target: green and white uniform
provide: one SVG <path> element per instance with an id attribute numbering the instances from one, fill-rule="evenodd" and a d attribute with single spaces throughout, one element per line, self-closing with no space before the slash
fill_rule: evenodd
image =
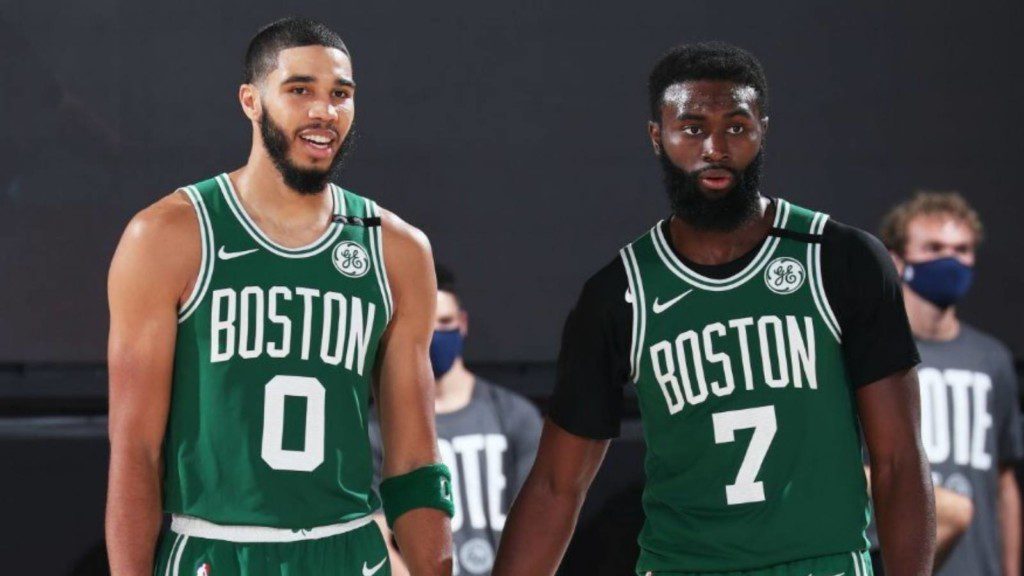
<path id="1" fill-rule="evenodd" d="M 862 467 L 855 401 L 843 362 L 840 329 L 821 284 L 819 237 L 828 217 L 778 200 L 773 234 L 744 269 L 730 278 L 714 279 L 697 274 L 676 256 L 660 224 L 620 252 L 628 277 L 633 319 L 630 347 L 631 375 L 637 389 L 647 447 L 644 504 L 646 521 L 640 536 L 639 573 L 670 574 L 743 571 L 830 556 L 850 566 L 846 576 L 868 576 L 872 570 L 860 552 L 867 549 L 868 496 Z"/>
<path id="2" fill-rule="evenodd" d="M 319 239 L 301 248 L 285 248 L 268 239 L 247 215 L 227 175 L 222 175 L 184 188 L 198 215 L 203 259 L 194 292 L 179 312 L 170 413 L 164 444 L 164 508 L 174 515 L 171 536 L 162 548 L 158 574 L 194 574 L 208 562 L 210 574 L 319 573 L 359 574 L 364 562 L 371 569 L 387 552 L 369 517 L 381 505 L 371 488 L 372 460 L 367 431 L 371 377 L 381 337 L 391 317 L 392 305 L 383 258 L 380 225 L 364 220 L 380 216 L 375 203 L 331 184 L 336 219 Z M 238 546 L 236 567 L 220 566 L 201 555 L 204 541 L 226 558 L 223 541 Z M 333 543 L 333 552 L 317 552 L 327 565 L 309 564 L 310 547 Z M 259 567 L 263 560 L 275 563 L 272 572 Z M 296 556 L 292 568 L 279 559 Z M 352 549 L 356 540 L 368 542 Z M 388 573 L 384 565 L 375 574 Z"/>

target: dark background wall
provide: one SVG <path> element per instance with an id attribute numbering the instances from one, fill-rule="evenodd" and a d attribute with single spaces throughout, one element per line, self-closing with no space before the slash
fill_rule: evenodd
<path id="1" fill-rule="evenodd" d="M 1022 352 L 1024 333 L 1017 328 L 1024 309 L 1018 214 L 1024 205 L 1013 168 L 1024 149 L 1018 129 L 1022 126 L 1019 4 L 990 2 L 889 3 L 882 8 L 859 2 L 535 2 L 284 2 L 265 0 L 238 2 L 0 2 L 0 362 L 102 362 L 105 352 L 105 272 L 118 237 L 130 215 L 177 187 L 238 166 L 247 155 L 250 133 L 236 100 L 244 44 L 262 23 L 295 12 L 321 18 L 342 32 L 354 55 L 360 140 L 341 184 L 374 198 L 427 231 L 438 258 L 460 271 L 474 322 L 469 357 L 490 362 L 552 360 L 562 322 L 583 280 L 666 211 L 645 133 L 645 74 L 660 53 L 674 43 L 716 38 L 735 42 L 757 53 L 768 72 L 773 102 L 765 192 L 829 211 L 839 220 L 873 230 L 884 209 L 917 187 L 960 189 L 977 205 L 990 231 L 980 258 L 978 283 L 964 314 Z"/>

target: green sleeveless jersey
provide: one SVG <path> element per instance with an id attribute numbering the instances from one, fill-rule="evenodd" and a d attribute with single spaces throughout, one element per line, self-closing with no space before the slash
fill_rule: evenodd
<path id="1" fill-rule="evenodd" d="M 371 489 L 372 459 L 367 432 L 370 384 L 381 335 L 390 320 L 392 306 L 383 259 L 377 204 L 331 184 L 336 218 L 320 238 L 303 248 L 281 247 L 261 232 L 245 211 L 226 174 L 184 188 L 198 215 L 202 245 L 201 267 L 194 292 L 179 311 L 170 411 L 163 449 L 165 461 L 164 506 L 168 512 L 198 517 L 219 524 L 301 529 L 358 519 L 376 510 L 380 503 Z"/>
<path id="2" fill-rule="evenodd" d="M 801 559 L 866 549 L 865 531 L 869 514 L 854 396 L 844 368 L 838 323 L 831 310 L 821 280 L 819 239 L 828 216 L 777 200 L 774 230 L 748 266 L 730 278 L 712 279 L 696 273 L 677 258 L 660 224 L 620 252 L 627 271 L 632 314 L 631 368 L 639 399 L 647 451 L 645 464 L 647 479 L 643 498 L 646 520 L 639 539 L 641 550 L 637 571 L 725 571 L 753 569 Z"/>

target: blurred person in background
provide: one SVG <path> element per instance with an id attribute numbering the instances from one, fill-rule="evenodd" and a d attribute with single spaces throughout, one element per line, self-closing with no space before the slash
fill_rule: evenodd
<path id="1" fill-rule="evenodd" d="M 940 540 L 944 539 L 943 524 L 947 524 L 946 539 L 969 526 L 949 552 L 937 573 L 941 576 L 1019 576 L 1021 551 L 1021 498 L 1013 467 L 1024 455 L 1018 385 L 1011 353 L 1000 341 L 959 319 L 957 305 L 966 295 L 974 279 L 975 252 L 983 237 L 983 227 L 977 212 L 957 192 L 921 192 L 893 208 L 884 218 L 879 235 L 891 253 L 903 283 L 903 292 L 909 319 L 922 361 L 918 368 L 921 403 L 921 435 L 936 488 L 936 504 Z M 973 506 L 973 522 L 969 509 L 955 494 L 969 498 Z"/>
<path id="2" fill-rule="evenodd" d="M 436 318 L 430 353 L 436 384 L 436 426 L 440 455 L 451 471 L 455 513 L 452 519 L 454 574 L 471 575 L 489 575 L 509 508 L 533 463 L 541 430 L 541 417 L 536 407 L 522 396 L 485 380 L 467 369 L 463 357 L 464 342 L 469 330 L 468 314 L 461 303 L 455 275 L 444 266 L 436 265 L 438 287 Z M 382 516 L 377 516 L 391 551 L 392 573 L 396 576 L 407 574 L 400 552 L 395 546 Z M 370 437 L 374 452 L 378 477 L 383 454 L 378 419 L 372 418 L 370 426 Z"/>

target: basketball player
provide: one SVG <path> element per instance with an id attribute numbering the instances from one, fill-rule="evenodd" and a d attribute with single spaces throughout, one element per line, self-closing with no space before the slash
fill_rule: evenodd
<path id="1" fill-rule="evenodd" d="M 424 235 L 372 201 L 329 183 L 348 143 L 353 122 L 355 85 L 348 51 L 340 37 L 322 24 L 290 18 L 266 26 L 249 43 L 239 100 L 252 125 L 253 143 L 244 167 L 178 190 L 138 214 L 129 224 L 113 260 L 109 282 L 111 325 L 109 348 L 111 458 L 106 532 L 113 575 L 389 575 L 386 547 L 371 516 L 381 504 L 371 489 L 372 461 L 367 435 L 368 399 L 372 387 L 379 400 L 386 454 L 380 500 L 414 575 L 450 574 L 450 476 L 438 460 L 432 415 L 433 389 L 428 357 L 436 295 L 430 246 Z M 161 504 L 173 517 L 170 531 L 153 557 L 161 519 Z"/>
<path id="2" fill-rule="evenodd" d="M 984 232 L 979 216 L 963 197 L 954 192 L 924 192 L 894 207 L 885 218 L 879 235 L 890 251 L 903 280 L 903 290 L 910 324 L 923 360 L 919 370 L 922 404 L 922 440 L 931 464 L 936 493 L 950 491 L 973 502 L 973 522 L 949 553 L 938 574 L 942 576 L 1020 576 L 1021 547 L 1021 502 L 1014 466 L 1024 455 L 1018 385 L 1011 353 L 998 340 L 959 319 L 956 306 L 967 294 L 973 279 L 976 250 Z M 936 508 L 940 518 L 947 514 L 945 501 L 937 500 Z"/>
<path id="3" fill-rule="evenodd" d="M 454 274 L 446 266 L 435 266 L 438 289 L 435 329 L 430 348 L 431 363 L 436 384 L 435 406 L 437 434 L 442 461 L 452 470 L 455 513 L 452 519 L 453 553 L 453 575 L 489 576 L 498 543 L 512 501 L 525 480 L 535 457 L 542 424 L 539 412 L 526 398 L 477 376 L 466 367 L 462 354 L 464 341 L 469 331 L 469 315 L 462 304 Z M 371 418 L 370 434 L 376 466 L 383 456 L 378 420 Z M 404 574 L 401 554 L 392 546 L 388 546 L 395 576 Z M 385 532 L 385 542 L 390 542 L 389 534 Z"/>
<path id="4" fill-rule="evenodd" d="M 624 382 L 636 384 L 646 443 L 645 523 L 639 538 L 638 574 L 748 574 L 782 576 L 869 576 L 872 572 L 864 531 L 868 520 L 868 497 L 860 454 L 858 417 L 871 454 L 873 495 L 889 574 L 929 575 L 935 538 L 931 488 L 918 434 L 918 391 L 913 367 L 918 359 L 902 305 L 898 279 L 883 247 L 866 233 L 832 222 L 827 215 L 758 194 L 768 111 L 767 83 L 758 61 L 746 51 L 721 43 L 675 47 L 658 62 L 650 77 L 650 139 L 665 174 L 673 214 L 633 242 L 587 283 L 565 326 L 556 388 L 535 465 L 509 516 L 494 573 L 501 576 L 554 574 L 571 534 L 583 498 L 612 438 L 618 434 Z"/>

